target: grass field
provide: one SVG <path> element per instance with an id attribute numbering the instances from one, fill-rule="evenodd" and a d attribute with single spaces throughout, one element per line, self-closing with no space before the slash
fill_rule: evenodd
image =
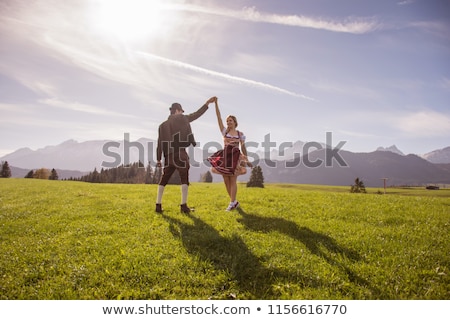
<path id="1" fill-rule="evenodd" d="M 190 216 L 179 212 L 180 186 L 167 186 L 163 201 L 164 215 L 154 213 L 156 185 L 93 184 L 78 182 L 25 179 L 0 179 L 0 299 L 323 299 L 450 299 L 450 235 L 450 190 L 388 189 L 386 195 L 377 194 L 378 189 L 369 189 L 369 194 L 351 194 L 348 187 L 340 187 L 270 184 L 263 189 L 239 186 L 238 197 L 241 203 L 240 211 L 224 212 L 228 203 L 223 185 L 195 183 L 190 187 L 189 204 L 197 209 Z"/>

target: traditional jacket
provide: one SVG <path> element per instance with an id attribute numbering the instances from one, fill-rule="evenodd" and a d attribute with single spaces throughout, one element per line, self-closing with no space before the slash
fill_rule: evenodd
<path id="1" fill-rule="evenodd" d="M 207 111 L 208 105 L 205 104 L 195 112 L 187 115 L 182 114 L 170 115 L 167 120 L 162 123 L 159 127 L 159 131 L 157 147 L 157 161 L 161 160 L 163 154 L 166 159 L 170 153 L 176 154 L 190 145 L 196 146 L 196 142 L 189 123 L 197 119 Z"/>

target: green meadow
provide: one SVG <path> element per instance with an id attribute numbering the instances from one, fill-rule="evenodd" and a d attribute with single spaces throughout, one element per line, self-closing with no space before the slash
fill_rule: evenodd
<path id="1" fill-rule="evenodd" d="M 196 210 L 189 215 L 179 213 L 180 186 L 167 186 L 163 201 L 164 214 L 153 212 L 157 186 L 140 184 L 92 184 L 80 182 L 27 179 L 0 179 L 0 299 L 308 299 L 450 299 L 450 190 L 400 189 L 387 189 L 387 194 L 369 188 L 367 194 L 351 194 L 348 187 L 269 184 L 264 188 L 247 188 L 244 183 L 239 185 L 238 197 L 242 208 L 232 212 L 225 212 L 228 201 L 223 183 L 195 183 L 190 186 L 189 203 Z"/>

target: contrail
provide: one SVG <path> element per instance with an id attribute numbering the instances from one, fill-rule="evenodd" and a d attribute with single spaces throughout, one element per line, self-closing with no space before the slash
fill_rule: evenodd
<path id="1" fill-rule="evenodd" d="M 309 100 L 314 101 L 316 100 L 310 97 L 287 90 L 282 88 L 265 83 L 244 78 L 235 76 L 225 73 L 223 73 L 207 69 L 190 64 L 175 60 L 170 59 L 141 51 L 136 51 L 137 54 L 160 62 L 167 65 L 173 66 L 184 69 L 193 71 L 233 82 L 266 89 L 280 93 Z"/>
<path id="2" fill-rule="evenodd" d="M 334 32 L 339 32 L 357 34 L 362 34 L 371 32 L 381 27 L 374 19 L 362 18 L 349 18 L 342 22 L 322 19 L 298 15 L 283 15 L 260 12 L 254 7 L 245 7 L 241 10 L 234 10 L 223 8 L 212 8 L 195 5 L 179 5 L 172 8 L 179 10 L 196 12 L 215 15 L 252 22 L 276 24 L 297 27 L 310 28 L 324 30 Z"/>

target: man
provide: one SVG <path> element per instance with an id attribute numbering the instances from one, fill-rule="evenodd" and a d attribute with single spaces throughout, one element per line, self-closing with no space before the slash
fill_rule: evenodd
<path id="1" fill-rule="evenodd" d="M 191 145 L 197 146 L 191 129 L 190 122 L 194 121 L 204 114 L 209 107 L 208 105 L 216 100 L 216 97 L 212 97 L 200 108 L 195 112 L 188 115 L 183 115 L 184 111 L 182 107 L 179 103 L 173 103 L 170 109 L 170 115 L 167 120 L 162 123 L 159 127 L 159 132 L 157 148 L 157 166 L 161 168 L 161 160 L 164 155 L 164 165 L 163 174 L 159 183 L 155 211 L 162 214 L 162 200 L 164 189 L 173 173 L 178 170 L 181 180 L 181 200 L 180 211 L 183 213 L 188 213 L 192 210 L 187 205 L 189 178 L 189 167 L 190 169 L 189 158 L 185 149 Z"/>

